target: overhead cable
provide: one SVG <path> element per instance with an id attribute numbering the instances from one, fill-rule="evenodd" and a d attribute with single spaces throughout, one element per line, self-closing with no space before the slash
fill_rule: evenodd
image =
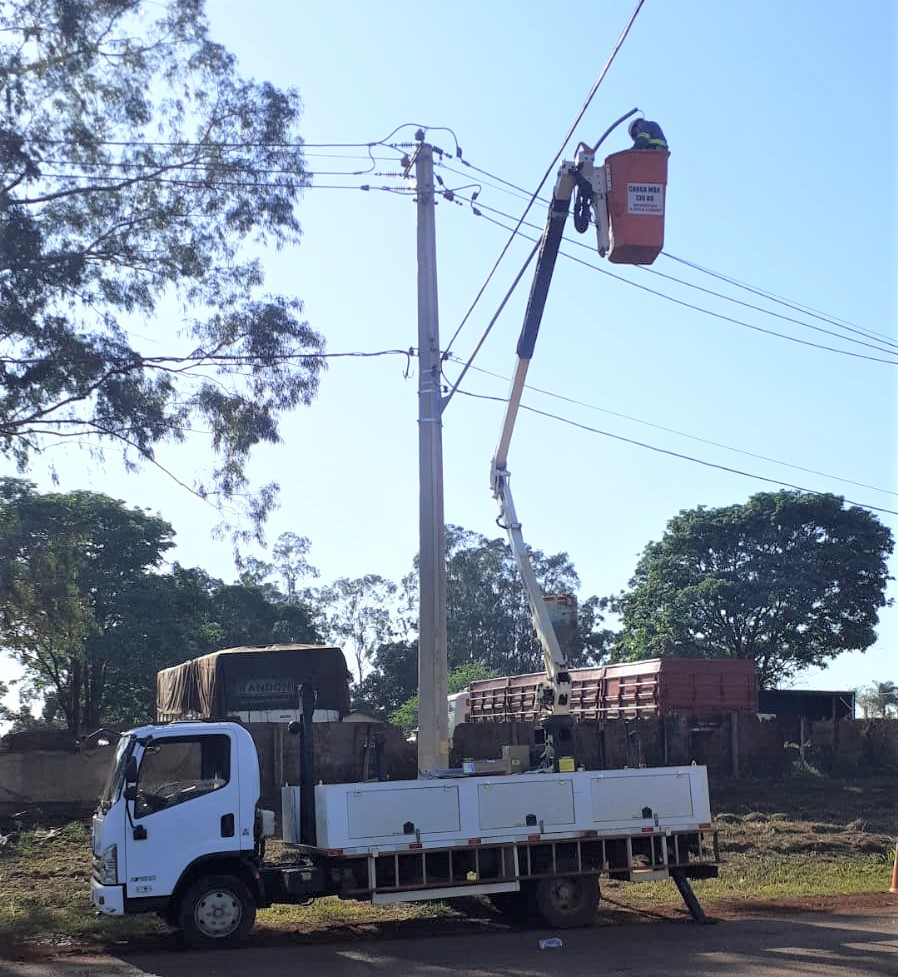
<path id="1" fill-rule="evenodd" d="M 705 438 L 583 401 L 526 383 L 524 389 L 567 403 L 605 414 L 711 446 L 806 473 L 811 474 L 889 495 L 898 497 L 898 492 L 888 489 L 788 462 Z M 501 380 L 509 380 L 509 378 L 477 366 L 470 366 L 473 371 Z M 452 357 L 455 362 L 460 363 L 458 358 Z"/>
<path id="2" fill-rule="evenodd" d="M 621 442 L 640 447 L 665 455 L 715 469 L 819 496 L 825 496 L 835 494 L 823 492 L 779 479 L 769 477 L 708 461 L 692 456 L 677 452 L 600 429 L 523 404 L 520 409 L 576 428 Z M 871 511 L 898 516 L 898 510 L 893 510 L 847 499 L 842 500 L 847 503 Z M 502 403 L 508 398 L 476 394 L 465 391 L 459 391 L 470 398 L 489 400 Z"/>
<path id="3" fill-rule="evenodd" d="M 818 310 L 759 287 L 748 284 L 737 279 L 662 250 L 662 256 L 724 281 L 776 303 L 845 329 L 845 330 L 878 340 L 898 348 L 898 342 L 882 333 L 860 327 L 843 319 L 826 314 Z"/>
<path id="4" fill-rule="evenodd" d="M 573 122 L 565 136 L 558 151 L 553 158 L 507 241 L 461 322 L 455 331 L 446 348 L 450 350 L 459 334 L 469 318 L 503 259 L 519 229 L 537 198 L 540 191 L 555 168 L 574 132 L 585 114 L 624 42 L 645 1 L 638 0 L 629 19 Z"/>
<path id="5" fill-rule="evenodd" d="M 898 349 L 898 341 L 880 332 L 867 328 L 862 328 L 856 324 L 782 296 L 756 285 L 752 285 L 684 258 L 674 255 L 667 251 L 662 251 L 662 256 L 702 273 L 719 279 L 775 303 L 836 326 L 847 331 Z M 489 171 L 463 160 L 464 164 L 490 181 L 495 181 L 495 189 L 515 197 L 529 197 L 528 192 L 523 188 Z M 450 166 L 444 162 L 439 162 L 439 166 L 458 175 L 464 175 L 463 172 Z M 721 295 L 726 300 L 741 304 L 737 299 Z M 760 310 L 769 315 L 778 317 L 774 311 Z M 674 280 L 687 285 L 691 283 L 674 277 Z M 482 202 L 478 200 L 478 206 L 489 210 Z M 508 219 L 515 220 L 511 215 L 501 214 Z M 538 198 L 543 202 L 549 204 L 545 198 Z M 579 246 L 590 247 L 578 242 Z"/>
<path id="6" fill-rule="evenodd" d="M 559 254 L 594 271 L 688 309 L 737 325 L 801 345 L 855 358 L 898 366 L 898 359 L 885 359 L 821 344 L 802 339 L 722 314 L 688 302 L 634 281 L 626 277 L 609 271 L 568 252 L 560 249 Z M 510 230 L 509 226 L 481 212 L 477 216 L 505 230 Z M 531 242 L 537 239 L 522 233 L 515 227 L 515 234 Z M 837 337 L 847 342 L 859 342 L 848 337 Z M 493 210 L 479 203 L 477 208 Z M 888 355 L 892 355 L 890 351 L 881 350 Z M 502 215 L 509 219 L 514 219 L 507 215 Z"/>

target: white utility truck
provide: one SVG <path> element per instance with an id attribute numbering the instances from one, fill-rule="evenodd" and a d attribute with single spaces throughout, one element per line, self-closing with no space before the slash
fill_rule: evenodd
<path id="1" fill-rule="evenodd" d="M 266 839 L 274 835 L 275 814 L 260 807 L 260 767 L 253 738 L 240 723 L 185 721 L 137 728 L 121 736 L 111 773 L 93 821 L 92 903 L 101 913 L 157 912 L 179 929 L 190 946 L 238 944 L 249 932 L 258 908 L 332 895 L 381 903 L 488 895 L 500 912 L 539 914 L 548 925 L 561 928 L 588 924 L 597 909 L 600 876 L 633 881 L 672 878 L 696 920 L 705 920 L 688 879 L 717 876 L 717 834 L 712 830 L 706 768 L 697 766 L 591 771 L 574 769 L 569 673 L 530 565 L 508 485 L 508 446 L 570 200 L 576 189 L 580 229 L 590 224 L 584 207 L 592 208 L 602 251 L 609 239 L 605 168 L 593 165 L 594 150 L 585 149 L 576 163 L 561 164 L 518 352 L 518 366 L 492 474 L 492 486 L 524 580 L 546 663 L 546 680 L 537 693 L 544 749 L 540 769 L 502 776 L 467 776 L 459 769 L 412 781 L 318 784 L 311 731 L 317 691 L 308 683 L 300 688 L 300 719 L 289 726 L 301 735 L 299 785 L 282 788 L 281 833 L 285 846 L 276 862 L 265 860 Z"/>
<path id="2" fill-rule="evenodd" d="M 411 781 L 315 784 L 311 730 L 303 721 L 303 769 L 299 787 L 284 787 L 282 832 L 286 843 L 275 865 L 265 861 L 265 841 L 274 834 L 274 812 L 261 810 L 259 764 L 252 736 L 241 724 L 230 722 L 181 722 L 137 728 L 123 735 L 92 826 L 93 873 L 90 892 L 94 908 L 105 914 L 156 912 L 181 931 L 191 946 L 238 944 L 247 936 L 258 908 L 332 895 L 381 903 L 489 895 L 500 912 L 536 912 L 553 928 L 586 925 L 596 912 L 601 874 L 631 882 L 672 877 L 696 919 L 704 918 L 687 880 L 717 875 L 717 840 L 711 825 L 706 768 L 699 766 L 598 771 L 539 772 L 493 777 L 446 777 Z"/>

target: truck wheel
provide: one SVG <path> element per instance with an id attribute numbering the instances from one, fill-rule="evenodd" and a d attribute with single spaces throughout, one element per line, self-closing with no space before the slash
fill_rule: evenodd
<path id="1" fill-rule="evenodd" d="M 595 876 L 564 876 L 543 879 L 538 882 L 536 889 L 536 906 L 542 918 L 554 928 L 570 928 L 588 925 L 594 917 L 599 899 L 599 885 Z"/>
<path id="2" fill-rule="evenodd" d="M 532 885 L 522 882 L 520 891 L 514 892 L 507 892 L 493 893 L 488 896 L 490 902 L 495 910 L 501 915 L 514 922 L 525 922 L 534 913 L 534 894 Z"/>
<path id="3" fill-rule="evenodd" d="M 256 907 L 248 889 L 240 880 L 232 876 L 208 876 L 200 879 L 189 888 L 181 900 L 178 920 L 183 934 L 184 944 L 193 947 L 220 947 L 233 946 L 244 942 L 255 921 Z"/>

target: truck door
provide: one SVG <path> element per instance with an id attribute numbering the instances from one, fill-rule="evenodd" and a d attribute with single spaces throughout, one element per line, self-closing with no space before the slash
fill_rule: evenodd
<path id="1" fill-rule="evenodd" d="M 127 899 L 170 895 L 183 871 L 195 859 L 214 853 L 227 853 L 240 851 L 242 828 L 249 827 L 249 839 L 252 844 L 252 826 L 241 825 L 235 743 L 226 731 L 155 738 L 145 746 L 140 764 L 135 797 L 128 802 L 132 823 L 127 827 L 125 867 Z"/>

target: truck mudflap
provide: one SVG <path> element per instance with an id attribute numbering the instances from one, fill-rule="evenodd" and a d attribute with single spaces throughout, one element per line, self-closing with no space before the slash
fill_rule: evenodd
<path id="1" fill-rule="evenodd" d="M 104 885 L 91 878 L 90 891 L 91 902 L 96 910 L 107 915 L 124 915 L 124 887 L 120 885 Z"/>

